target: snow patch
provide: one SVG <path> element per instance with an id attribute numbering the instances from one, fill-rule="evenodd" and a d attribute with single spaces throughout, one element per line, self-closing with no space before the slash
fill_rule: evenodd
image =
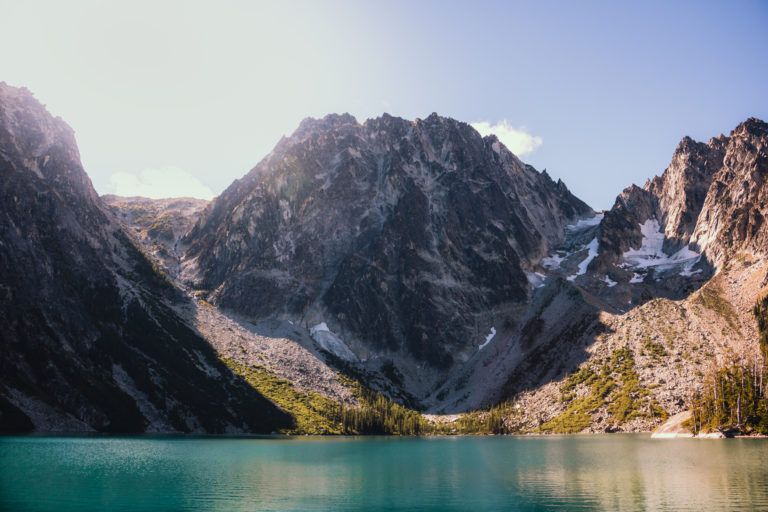
<path id="1" fill-rule="evenodd" d="M 644 278 L 641 274 L 635 273 L 633 273 L 633 276 L 629 282 L 630 283 L 642 283 L 644 279 Z"/>
<path id="2" fill-rule="evenodd" d="M 690 277 L 696 274 L 703 272 L 702 268 L 695 271 L 691 271 L 694 264 L 698 262 L 698 258 L 694 263 L 690 265 L 686 265 L 679 273 L 679 275 L 686 277 Z"/>
<path id="3" fill-rule="evenodd" d="M 478 351 L 482 350 L 485 346 L 489 344 L 490 342 L 494 337 L 496 333 L 496 331 L 495 327 L 491 327 L 490 329 L 490 333 L 485 337 L 485 342 L 478 347 Z"/>
<path id="4" fill-rule="evenodd" d="M 608 287 L 613 287 L 617 285 L 618 283 L 615 281 L 611 280 L 609 276 L 607 275 L 606 275 L 603 280 L 603 281 L 607 283 Z"/>
<path id="5" fill-rule="evenodd" d="M 597 237 L 596 237 L 584 248 L 588 249 L 588 253 L 586 257 L 579 265 L 578 272 L 566 278 L 570 281 L 574 281 L 577 277 L 586 273 L 587 268 L 589 264 L 598 254 L 598 249 L 599 243 Z"/>
<path id="6" fill-rule="evenodd" d="M 569 255 L 567 253 L 562 256 L 556 252 L 555 254 L 551 255 L 540 260 L 541 265 L 545 268 L 550 269 L 554 269 L 559 268 L 561 264 Z"/>
<path id="7" fill-rule="evenodd" d="M 640 227 L 643 237 L 640 248 L 629 250 L 623 254 L 624 268 L 638 269 L 657 268 L 661 270 L 670 269 L 676 266 L 681 266 L 680 275 L 689 276 L 700 272 L 702 270 L 692 271 L 692 267 L 700 261 L 701 254 L 686 246 L 669 257 L 662 249 L 665 237 L 656 218 L 645 221 Z M 638 282 L 634 276 L 630 283 L 641 282 L 642 277 Z"/>
<path id="8" fill-rule="evenodd" d="M 358 359 L 352 351 L 330 330 L 324 321 L 310 328 L 310 336 L 319 344 L 321 348 L 347 361 L 357 361 Z"/>
<path id="9" fill-rule="evenodd" d="M 643 237 L 641 243 L 641 247 L 637 249 L 630 249 L 622 255 L 624 259 L 630 266 L 637 268 L 645 268 L 656 265 L 658 260 L 666 260 L 668 257 L 662 250 L 663 243 L 665 238 L 664 233 L 660 231 L 660 226 L 656 218 L 646 220 L 640 227 Z"/>
<path id="10" fill-rule="evenodd" d="M 543 287 L 545 283 L 546 276 L 538 272 L 527 272 L 526 270 L 525 274 L 528 281 L 534 288 L 538 288 Z"/>

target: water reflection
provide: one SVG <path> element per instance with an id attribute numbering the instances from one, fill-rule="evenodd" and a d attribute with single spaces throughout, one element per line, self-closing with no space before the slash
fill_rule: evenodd
<path id="1" fill-rule="evenodd" d="M 575 439 L 570 437 L 548 439 L 544 441 L 535 440 L 533 452 L 542 452 L 541 463 L 520 467 L 514 483 L 527 493 L 542 497 L 542 505 L 566 505 L 570 508 L 608 510 L 751 510 L 768 509 L 768 468 L 764 462 L 768 453 L 768 443 L 764 440 L 729 440 L 717 442 L 702 440 L 653 440 L 636 436 L 594 436 Z"/>
<path id="2" fill-rule="evenodd" d="M 21 510 L 537 510 L 745 510 L 768 509 L 768 440 L 651 440 L 646 437 L 615 435 L 531 438 L 474 437 L 454 438 L 239 438 L 48 438 L 42 437 L 0 438 L 0 509 Z"/>

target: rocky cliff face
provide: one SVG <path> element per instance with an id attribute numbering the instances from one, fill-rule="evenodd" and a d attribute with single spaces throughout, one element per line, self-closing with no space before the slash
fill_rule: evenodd
<path id="1" fill-rule="evenodd" d="M 723 163 L 715 174 L 700 213 L 691 239 L 715 265 L 720 266 L 741 251 L 761 256 L 768 254 L 768 230 L 765 225 L 768 214 L 768 187 L 766 183 L 768 176 L 768 123 L 752 118 L 739 125 L 725 141 Z"/>
<path id="2" fill-rule="evenodd" d="M 563 239 L 563 226 L 594 215 L 590 208 L 570 194 L 565 186 L 521 162 L 493 137 L 483 139 L 469 125 L 434 115 L 412 122 L 386 115 L 361 125 L 348 115 L 305 120 L 292 136 L 284 140 L 244 178 L 235 182 L 206 210 L 198 224 L 183 240 L 191 246 L 185 255 L 187 278 L 198 288 L 209 290 L 211 302 L 252 318 L 281 317 L 322 328 L 348 344 L 335 352 L 343 358 L 354 360 L 394 354 L 443 370 L 466 361 L 483 342 L 494 316 L 507 315 L 528 302 L 532 288 L 526 273 L 554 245 Z"/>
<path id="3" fill-rule="evenodd" d="M 52 118 L 28 91 L 0 84 L 0 302 L 0 430 L 140 432 L 144 431 L 267 432 L 290 421 L 286 416 L 231 373 L 218 359 L 210 346 L 180 319 L 171 305 L 180 302 L 181 295 L 138 248 L 99 199 L 81 165 L 72 130 L 62 120 Z"/>
<path id="4" fill-rule="evenodd" d="M 647 182 L 644 187 L 630 186 L 618 196 L 612 209 L 606 212 L 597 229 L 594 255 L 575 282 L 619 309 L 626 309 L 655 297 L 682 299 L 703 285 L 730 258 L 741 251 L 761 257 L 765 255 L 766 247 L 762 226 L 765 218 L 765 161 L 766 125 L 762 121 L 751 119 L 740 125 L 728 136 L 720 136 L 705 143 L 696 142 L 687 137 L 680 142 L 667 169 L 660 175 Z"/>
<path id="5" fill-rule="evenodd" d="M 621 218 L 621 209 L 628 212 L 624 217 L 628 222 L 630 214 L 639 225 L 650 219 L 659 225 L 659 232 L 663 232 L 663 252 L 669 256 L 690 245 L 690 249 L 704 254 L 713 266 L 718 267 L 739 249 L 764 254 L 766 247 L 761 228 L 765 214 L 765 177 L 768 170 L 766 159 L 766 148 L 768 125 L 758 119 L 750 119 L 740 125 L 727 137 L 722 135 L 705 143 L 697 143 L 686 137 L 680 143 L 669 166 L 662 175 L 650 180 L 639 194 L 643 194 L 643 200 L 634 202 L 627 200 L 628 190 L 622 194 L 612 212 Z M 623 253 L 630 248 L 638 248 L 631 236 L 620 236 L 630 247 L 618 247 Z M 606 228 L 606 238 L 616 234 Z M 619 252 L 607 250 L 617 256 Z"/>

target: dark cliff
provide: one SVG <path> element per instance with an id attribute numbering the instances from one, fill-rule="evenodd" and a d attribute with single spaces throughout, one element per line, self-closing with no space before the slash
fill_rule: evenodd
<path id="1" fill-rule="evenodd" d="M 0 84 L 0 293 L 0 430 L 140 432 L 147 431 L 196 432 L 268 432 L 288 421 L 287 417 L 230 372 L 207 343 L 178 318 L 171 306 L 183 297 L 138 248 L 99 199 L 81 165 L 72 130 L 61 119 L 53 119 L 28 91 Z"/>

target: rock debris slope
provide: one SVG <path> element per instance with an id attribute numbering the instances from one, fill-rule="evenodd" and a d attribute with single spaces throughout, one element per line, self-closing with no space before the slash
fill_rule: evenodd
<path id="1" fill-rule="evenodd" d="M 267 432 L 290 423 L 290 418 L 235 376 L 217 357 L 211 346 L 182 320 L 169 305 L 182 301 L 182 296 L 137 246 L 97 195 L 81 165 L 73 131 L 62 120 L 51 117 L 28 91 L 0 84 L 0 429 L 5 430 L 140 432 Z"/>

